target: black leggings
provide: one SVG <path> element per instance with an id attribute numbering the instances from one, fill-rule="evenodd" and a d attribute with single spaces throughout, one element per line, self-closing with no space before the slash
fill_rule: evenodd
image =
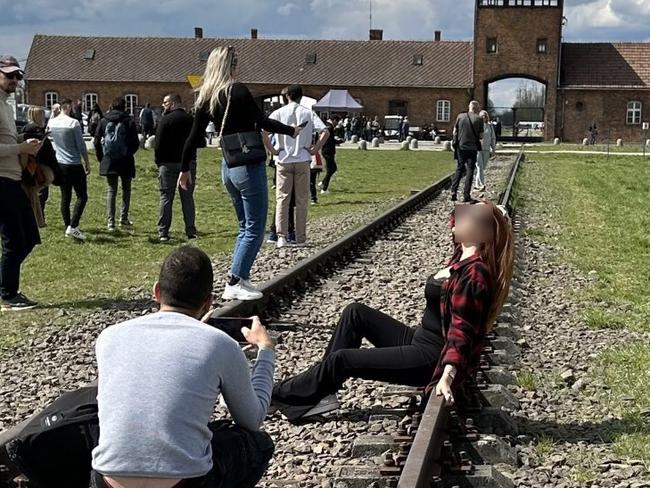
<path id="1" fill-rule="evenodd" d="M 429 333 L 421 328 L 410 328 L 383 313 L 359 303 L 353 303 L 345 308 L 324 355 L 323 360 L 298 375 L 276 384 L 273 391 L 273 399 L 276 404 L 313 406 L 325 396 L 337 392 L 348 378 L 358 378 L 419 387 L 424 386 L 430 381 L 441 351 L 441 347 L 431 343 Z M 363 337 L 376 347 L 360 349 Z"/>
<path id="2" fill-rule="evenodd" d="M 84 167 L 80 164 L 67 165 L 61 164 L 60 167 L 64 177 L 61 187 L 62 198 L 61 199 L 61 211 L 65 227 L 70 226 L 73 228 L 77 228 L 88 200 L 87 185 L 87 178 Z M 77 198 L 72 216 L 71 217 L 70 209 L 73 188 Z"/>

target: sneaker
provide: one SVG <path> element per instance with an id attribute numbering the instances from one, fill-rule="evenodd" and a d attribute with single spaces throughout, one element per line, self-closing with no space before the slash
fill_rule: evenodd
<path id="1" fill-rule="evenodd" d="M 296 241 L 296 236 L 295 232 L 289 232 L 287 236 L 287 241 L 290 243 L 295 243 Z"/>
<path id="2" fill-rule="evenodd" d="M 267 243 L 275 244 L 278 240 L 278 236 L 276 232 L 269 232 L 267 239 Z"/>
<path id="3" fill-rule="evenodd" d="M 319 193 L 324 194 L 329 194 L 329 190 L 321 189 L 321 192 Z"/>
<path id="4" fill-rule="evenodd" d="M 322 188 L 323 184 L 323 182 L 321 181 L 319 182 L 318 182 L 317 186 L 320 188 Z"/>
<path id="5" fill-rule="evenodd" d="M 188 235 L 187 238 L 188 242 L 194 242 L 198 241 L 198 236 L 196 235 Z"/>
<path id="6" fill-rule="evenodd" d="M 133 224 L 130 220 L 126 219 L 120 221 L 120 226 L 125 227 L 132 227 L 133 225 Z"/>
<path id="7" fill-rule="evenodd" d="M 165 235 L 163 235 L 159 237 L 159 241 L 162 243 L 165 243 L 170 241 L 170 240 L 169 236 Z"/>
<path id="8" fill-rule="evenodd" d="M 340 409 L 340 404 L 336 395 L 337 394 L 333 394 L 325 397 L 316 405 L 305 413 L 301 418 L 306 418 L 311 416 L 320 415 L 334 411 Z"/>
<path id="9" fill-rule="evenodd" d="M 240 280 L 237 284 L 233 285 L 227 284 L 221 299 L 226 300 L 240 300 L 244 301 L 249 300 L 256 300 L 262 298 L 263 294 L 252 286 L 247 280 Z"/>
<path id="10" fill-rule="evenodd" d="M 27 310 L 32 309 L 38 306 L 38 303 L 28 299 L 24 294 L 18 293 L 14 298 L 10 299 L 4 299 L 0 300 L 0 310 L 5 311 L 16 311 Z"/>
<path id="11" fill-rule="evenodd" d="M 83 242 L 86 238 L 84 234 L 82 233 L 78 227 L 74 228 L 70 226 L 68 226 L 65 232 L 65 236 L 71 237 L 75 239 Z"/>
<path id="12" fill-rule="evenodd" d="M 107 226 L 107 230 L 112 233 L 116 231 L 116 228 L 114 224 L 110 223 Z"/>
<path id="13" fill-rule="evenodd" d="M 315 205 L 319 202 L 317 200 L 311 200 L 311 205 Z"/>
<path id="14" fill-rule="evenodd" d="M 281 248 L 288 247 L 290 244 L 285 237 L 281 236 L 278 236 L 278 239 L 276 245 L 277 248 Z"/>

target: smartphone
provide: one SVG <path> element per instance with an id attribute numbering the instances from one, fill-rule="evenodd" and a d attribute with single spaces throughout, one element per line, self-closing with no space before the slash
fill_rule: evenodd
<path id="1" fill-rule="evenodd" d="M 298 127 L 303 128 L 305 128 L 309 122 L 310 121 L 306 121 L 298 125 Z"/>
<path id="2" fill-rule="evenodd" d="M 224 332 L 239 343 L 245 343 L 247 342 L 241 331 L 242 327 L 252 328 L 252 319 L 248 318 L 228 317 L 211 317 L 207 322 L 207 324 Z"/>

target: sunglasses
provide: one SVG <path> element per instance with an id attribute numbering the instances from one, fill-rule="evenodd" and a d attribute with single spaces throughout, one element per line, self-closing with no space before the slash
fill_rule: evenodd
<path id="1" fill-rule="evenodd" d="M 23 75 L 19 72 L 15 71 L 17 72 L 8 73 L 8 74 L 3 72 L 4 76 L 9 79 L 20 81 L 23 80 Z"/>

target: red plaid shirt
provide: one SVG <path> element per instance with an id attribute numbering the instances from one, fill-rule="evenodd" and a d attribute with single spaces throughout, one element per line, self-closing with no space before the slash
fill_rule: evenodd
<path id="1" fill-rule="evenodd" d="M 491 299 L 489 273 L 488 269 L 479 254 L 475 254 L 461 261 L 462 249 L 457 243 L 455 252 L 448 264 L 450 268 L 450 278 L 444 282 L 441 292 L 441 312 L 442 326 L 445 342 L 429 388 L 434 387 L 442 375 L 445 365 L 450 364 L 456 366 L 457 372 L 453 383 L 456 387 L 469 377 L 473 377 L 478 368 L 486 331 L 486 321 Z M 452 215 L 451 225 L 453 226 L 454 220 Z"/>

